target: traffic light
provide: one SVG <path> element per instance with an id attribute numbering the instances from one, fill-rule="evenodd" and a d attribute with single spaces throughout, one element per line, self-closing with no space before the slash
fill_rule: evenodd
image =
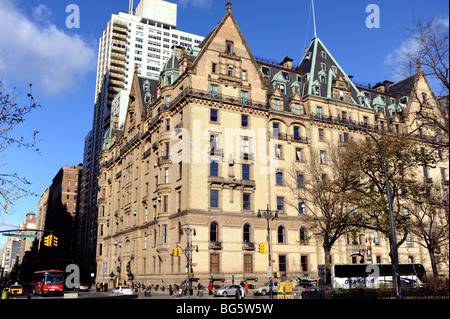
<path id="1" fill-rule="evenodd" d="M 182 249 L 176 248 L 174 249 L 173 250 L 173 256 L 177 256 L 178 257 L 182 256 Z"/>
<path id="2" fill-rule="evenodd" d="M 267 243 L 263 243 L 259 245 L 259 252 L 263 254 L 267 254 L 268 252 L 268 245 Z"/>
<path id="3" fill-rule="evenodd" d="M 44 246 L 51 247 L 52 247 L 52 241 L 53 237 L 52 239 L 53 236 L 51 235 L 47 235 L 49 236 L 44 237 Z"/>
<path id="4" fill-rule="evenodd" d="M 58 238 L 55 236 L 51 236 L 52 238 L 52 245 L 50 246 L 54 247 L 57 247 L 58 245 Z"/>

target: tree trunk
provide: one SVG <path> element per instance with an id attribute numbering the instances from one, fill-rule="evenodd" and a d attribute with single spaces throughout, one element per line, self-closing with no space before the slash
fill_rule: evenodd
<path id="1" fill-rule="evenodd" d="M 327 291 L 331 291 L 332 290 L 331 273 L 331 247 L 329 247 L 329 245 L 324 244 L 323 246 L 325 258 L 325 273 L 326 289 Z"/>

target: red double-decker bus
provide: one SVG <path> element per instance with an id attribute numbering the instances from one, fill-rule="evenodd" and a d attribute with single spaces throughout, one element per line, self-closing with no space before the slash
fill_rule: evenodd
<path id="1" fill-rule="evenodd" d="M 63 294 L 64 286 L 64 272 L 57 270 L 48 270 L 42 271 L 34 272 L 33 277 L 32 288 L 33 294 L 39 294 L 43 296 L 50 294 Z"/>

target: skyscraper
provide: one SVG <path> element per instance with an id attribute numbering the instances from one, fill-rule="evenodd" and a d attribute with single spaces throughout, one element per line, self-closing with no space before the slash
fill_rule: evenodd
<path id="1" fill-rule="evenodd" d="M 177 5 L 161 0 L 141 0 L 135 10 L 134 2 L 130 0 L 129 13 L 112 14 L 110 19 L 99 41 L 99 49 L 93 120 L 93 128 L 86 137 L 84 155 L 84 172 L 80 197 L 81 203 L 79 215 L 79 231 L 78 253 L 79 261 L 83 268 L 92 272 L 96 267 L 90 267 L 95 260 L 96 225 L 97 209 L 97 189 L 98 157 L 101 150 L 103 138 L 111 123 L 113 117 L 118 116 L 120 125 L 123 123 L 128 103 L 128 96 L 135 68 L 137 66 L 139 75 L 151 79 L 158 80 L 160 72 L 171 55 L 173 45 L 187 47 L 196 46 L 202 42 L 203 37 L 177 30 Z"/>

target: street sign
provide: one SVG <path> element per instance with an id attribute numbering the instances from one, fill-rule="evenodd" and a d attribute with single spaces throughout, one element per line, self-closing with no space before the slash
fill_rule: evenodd
<path id="1" fill-rule="evenodd" d="M 268 266 L 270 267 L 267 267 L 267 276 L 270 278 L 272 275 L 272 267 Z"/>
<path id="2" fill-rule="evenodd" d="M 4 236 L 13 237 L 30 238 L 36 238 L 39 236 L 35 235 L 31 235 L 21 234 L 3 233 L 2 235 Z"/>

